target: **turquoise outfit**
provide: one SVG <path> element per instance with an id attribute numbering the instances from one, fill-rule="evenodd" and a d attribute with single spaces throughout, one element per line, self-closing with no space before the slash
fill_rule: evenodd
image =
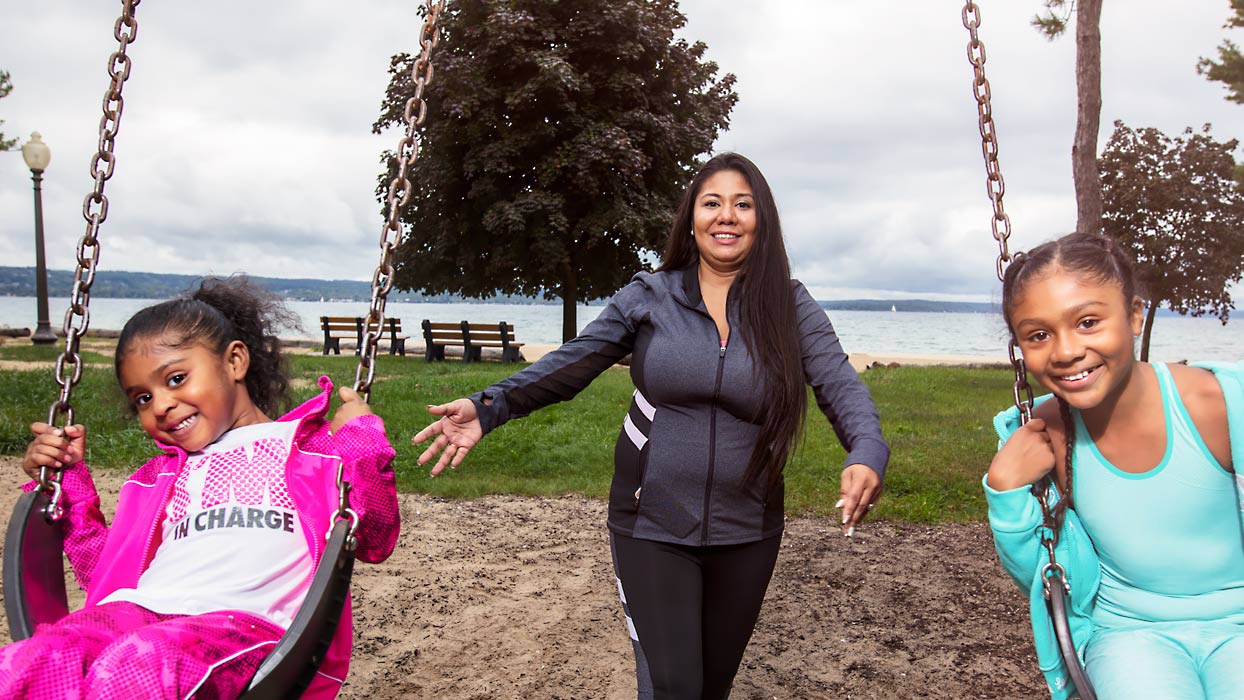
<path id="1" fill-rule="evenodd" d="M 1219 466 L 1194 427 L 1164 365 L 1154 365 L 1162 392 L 1167 431 L 1167 451 L 1157 466 L 1139 475 L 1118 470 L 1100 454 L 1074 410 L 1077 434 L 1074 471 L 1077 512 L 1069 512 L 1059 544 L 1058 559 L 1067 569 L 1072 588 L 1070 622 L 1077 647 L 1100 698 L 1169 698 L 1244 699 L 1244 510 L 1240 479 Z M 1073 697 L 1045 609 L 1038 572 L 1047 560 L 1035 533 L 1041 522 L 1039 505 L 1026 487 L 999 493 L 985 485 L 991 525 L 1003 565 L 1029 597 L 1039 664 L 1055 699 Z M 1244 466 L 1244 364 L 1202 364 L 1214 372 L 1226 397 L 1234 465 Z M 1019 427 L 1018 410 L 1012 409 L 994 419 L 1002 441 Z"/>

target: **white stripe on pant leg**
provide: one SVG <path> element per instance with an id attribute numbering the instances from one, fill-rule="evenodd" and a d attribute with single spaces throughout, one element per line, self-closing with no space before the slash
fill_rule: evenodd
<path id="1" fill-rule="evenodd" d="M 624 420 L 624 429 L 627 435 L 637 449 L 642 450 L 649 438 L 643 434 L 633 422 L 628 414 Z"/>
<path id="2" fill-rule="evenodd" d="M 633 641 L 638 642 L 637 632 L 632 619 L 627 608 L 625 595 L 620 578 L 615 577 L 617 584 L 620 599 L 623 604 L 623 611 L 629 635 Z"/>

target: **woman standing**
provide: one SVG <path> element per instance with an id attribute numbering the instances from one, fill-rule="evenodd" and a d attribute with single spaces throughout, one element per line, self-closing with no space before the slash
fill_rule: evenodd
<path id="1" fill-rule="evenodd" d="M 848 537 L 879 495 L 889 453 L 870 394 L 849 364 L 827 317 L 802 284 L 792 280 L 774 198 L 760 170 L 742 155 L 727 153 L 711 159 L 692 180 L 677 211 L 661 266 L 656 273 L 639 273 L 580 335 L 529 367 L 475 395 L 428 409 L 441 418 L 414 436 L 415 444 L 436 438 L 418 460 L 423 464 L 440 455 L 431 474 L 459 464 L 482 436 L 507 421 L 576 395 L 603 371 L 631 353 L 630 371 L 636 390 L 617 441 L 608 515 L 614 565 L 636 655 L 640 698 L 725 699 L 756 621 L 777 557 L 783 526 L 783 470 L 804 426 L 807 384 L 849 454 L 841 481 L 843 524 Z"/>

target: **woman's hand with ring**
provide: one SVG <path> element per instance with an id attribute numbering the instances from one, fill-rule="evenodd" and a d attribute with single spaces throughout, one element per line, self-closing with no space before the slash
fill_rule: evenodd
<path id="1" fill-rule="evenodd" d="M 881 479 L 873 469 L 863 464 L 852 464 L 843 471 L 840 484 L 840 499 L 834 507 L 842 509 L 842 523 L 846 537 L 853 536 L 855 528 L 866 516 L 880 496 L 882 489 Z"/>

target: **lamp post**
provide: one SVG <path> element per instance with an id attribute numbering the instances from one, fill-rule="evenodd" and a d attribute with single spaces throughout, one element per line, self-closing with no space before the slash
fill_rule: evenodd
<path id="1" fill-rule="evenodd" d="M 51 329 L 49 319 L 46 263 L 44 249 L 44 239 L 41 194 L 42 174 L 50 162 L 50 148 L 42 141 L 40 132 L 33 132 L 29 141 L 21 146 L 23 159 L 31 171 L 34 185 L 34 204 L 36 251 L 37 321 L 37 326 L 32 338 L 34 344 L 51 344 L 56 342 L 56 336 Z"/>

